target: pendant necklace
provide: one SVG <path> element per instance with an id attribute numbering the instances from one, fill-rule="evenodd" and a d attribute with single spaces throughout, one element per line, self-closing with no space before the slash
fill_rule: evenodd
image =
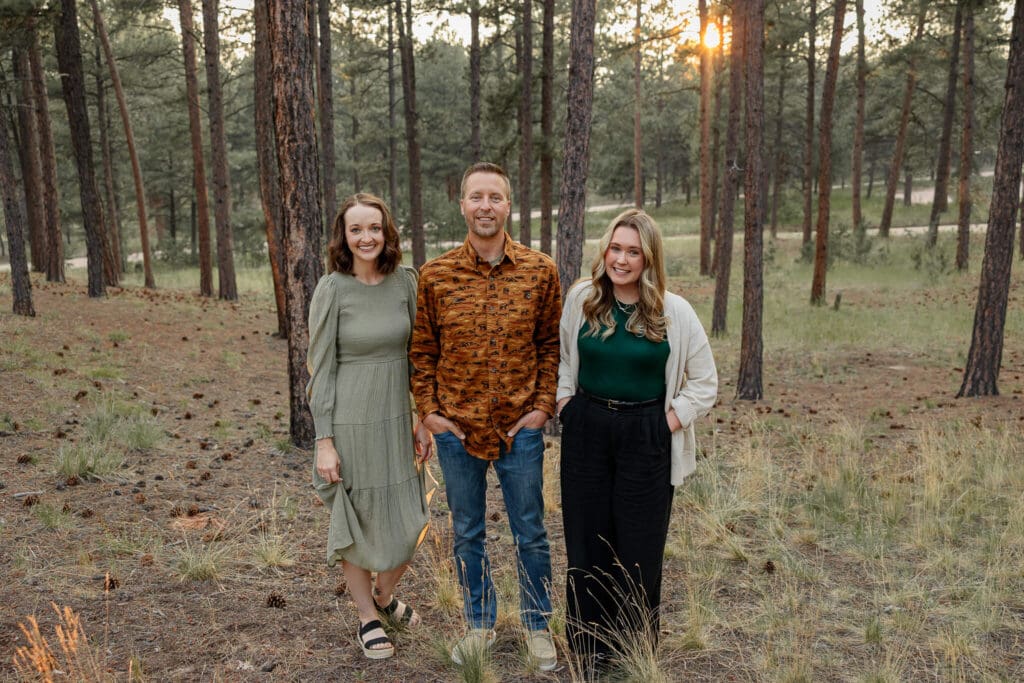
<path id="1" fill-rule="evenodd" d="M 614 298 L 616 306 L 621 312 L 627 316 L 631 316 L 636 310 L 638 305 L 637 303 L 628 304 L 624 304 L 616 298 Z"/>

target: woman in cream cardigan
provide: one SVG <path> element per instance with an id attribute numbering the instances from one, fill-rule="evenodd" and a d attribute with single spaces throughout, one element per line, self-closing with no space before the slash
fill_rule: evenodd
<path id="1" fill-rule="evenodd" d="M 706 334 L 690 303 L 667 290 L 661 233 L 652 218 L 640 209 L 628 209 L 614 219 L 601 239 L 590 277 L 577 282 L 566 295 L 560 327 L 561 343 L 557 408 L 562 425 L 561 492 L 567 559 L 567 632 L 571 649 L 589 665 L 605 666 L 636 635 L 657 640 L 663 555 L 667 536 L 674 487 L 695 470 L 695 420 L 709 412 L 717 397 L 717 374 Z"/>

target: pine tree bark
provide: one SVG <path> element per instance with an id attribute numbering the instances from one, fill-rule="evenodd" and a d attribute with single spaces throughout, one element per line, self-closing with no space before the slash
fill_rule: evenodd
<path id="1" fill-rule="evenodd" d="M 531 225 L 531 188 L 533 160 L 533 152 L 532 79 L 533 75 L 532 0 L 523 0 L 522 5 L 521 48 L 519 59 L 520 93 L 518 113 L 520 146 L 519 161 L 519 241 L 530 247 L 532 242 Z"/>
<path id="2" fill-rule="evenodd" d="M 826 292 L 826 282 L 830 213 L 830 202 L 832 179 L 832 124 L 836 87 L 838 76 L 840 51 L 846 10 L 846 0 L 836 0 L 834 4 L 833 28 L 823 88 L 819 121 L 819 156 L 818 197 L 814 267 L 811 292 L 811 304 L 818 305 L 824 303 Z"/>
<path id="3" fill-rule="evenodd" d="M 19 156 L 25 199 L 26 214 L 32 270 L 36 272 L 45 272 L 47 260 L 45 232 L 45 212 L 42 196 L 42 174 L 39 142 L 32 85 L 30 79 L 30 62 L 27 48 L 21 47 L 14 50 L 13 69 L 14 83 L 20 83 L 20 88 L 15 87 L 18 98 L 17 116 L 21 133 Z"/>
<path id="4" fill-rule="evenodd" d="M 425 238 L 423 229 L 422 184 L 420 150 L 418 131 L 418 112 L 416 104 L 416 86 L 414 53 L 411 31 L 407 25 L 403 13 L 408 14 L 408 6 L 403 10 L 403 0 L 395 0 L 395 20 L 397 24 L 402 77 L 407 152 L 409 176 L 410 226 L 412 240 L 413 264 L 417 269 L 426 262 Z"/>
<path id="5" fill-rule="evenodd" d="M 269 31 L 269 11 L 268 0 L 254 0 L 254 122 L 257 168 L 261 201 L 265 223 L 265 229 L 277 314 L 278 327 L 277 335 L 286 340 L 288 333 L 284 253 L 284 245 L 282 237 L 282 213 L 274 121 L 274 108 L 273 69 Z"/>
<path id="6" fill-rule="evenodd" d="M 480 161 L 481 149 L 481 103 L 480 99 L 481 53 L 479 30 L 480 11 L 479 0 L 472 0 L 469 8 L 471 28 L 471 39 L 469 57 L 470 115 L 470 123 L 471 133 L 470 137 L 471 157 L 472 162 Z"/>
<path id="7" fill-rule="evenodd" d="M 56 15 L 55 38 L 58 65 L 69 124 L 78 176 L 87 254 L 87 289 L 89 297 L 101 297 L 105 295 L 105 289 L 110 273 L 105 271 L 106 254 L 108 250 L 101 207 L 94 170 L 91 137 L 85 93 L 83 66 L 75 0 L 60 0 L 61 11 Z"/>
<path id="8" fill-rule="evenodd" d="M 700 139 L 700 231 L 699 258 L 699 273 L 706 276 L 709 272 L 711 256 L 710 247 L 711 234 L 713 227 L 712 169 L 711 150 L 711 127 L 710 106 L 712 82 L 712 56 L 706 42 L 708 26 L 708 12 L 706 0 L 698 0 L 701 42 L 699 62 L 700 66 L 700 88 L 699 111 Z"/>
<path id="9" fill-rule="evenodd" d="M 1012 263 L 1022 164 L 1024 160 L 1024 0 L 1016 0 L 1012 22 L 1003 107 L 982 269 L 970 348 L 958 397 L 999 395 L 997 383 L 1000 369 Z"/>
<path id="10" fill-rule="evenodd" d="M 802 188 L 803 205 L 802 242 L 806 245 L 811 241 L 813 176 L 814 170 L 814 109 L 815 99 L 817 6 L 816 0 L 810 0 L 810 5 L 808 21 L 808 50 L 806 58 L 807 68 L 807 87 Z"/>
<path id="11" fill-rule="evenodd" d="M 42 186 L 43 206 L 45 211 L 46 279 L 50 282 L 65 282 L 63 241 L 60 222 L 59 199 L 55 152 L 48 103 L 48 96 L 37 27 L 33 21 L 26 24 L 31 80 L 37 127 L 39 137 L 41 170 L 43 182 Z"/>
<path id="12" fill-rule="evenodd" d="M 309 340 L 308 325 L 309 304 L 316 284 L 323 272 L 319 235 L 322 215 L 318 189 L 320 185 L 314 104 L 312 47 L 303 4 L 282 0 L 268 0 L 270 38 L 273 72 L 276 146 L 282 207 L 282 228 L 287 276 L 288 359 L 291 443 L 303 448 L 311 448 L 315 440 L 315 431 L 305 392 L 309 377 L 306 361 Z"/>
<path id="13" fill-rule="evenodd" d="M 723 83 L 725 79 L 726 67 L 724 41 L 720 37 L 717 54 L 713 58 L 712 70 L 713 74 L 713 106 L 711 140 L 711 216 L 710 225 L 711 257 L 708 275 L 714 277 L 716 273 L 715 253 L 713 243 L 720 228 L 720 218 L 718 214 L 719 203 L 720 181 L 719 175 L 721 152 L 721 126 L 724 97 L 723 92 Z M 724 31 L 724 21 L 719 20 L 719 26 L 720 36 Z"/>
<path id="14" fill-rule="evenodd" d="M 540 203 L 541 209 L 540 248 L 543 253 L 551 255 L 552 251 L 554 134 L 553 98 L 554 78 L 554 23 L 555 5 L 554 0 L 543 0 L 541 112 L 542 144 L 540 162 Z"/>
<path id="15" fill-rule="evenodd" d="M 138 154 L 136 150 L 133 130 L 121 81 L 112 50 L 100 12 L 97 0 L 90 0 L 92 6 L 95 27 L 100 39 L 108 66 L 124 129 L 127 148 L 131 165 L 135 187 L 137 211 L 140 234 L 140 241 L 143 259 L 145 284 L 146 288 L 154 289 L 156 287 L 152 267 L 152 258 L 149 242 L 144 185 Z M 119 269 L 120 261 L 119 256 L 114 260 Z"/>
<path id="16" fill-rule="evenodd" d="M 200 292 L 202 296 L 213 297 L 212 276 L 212 259 L 210 238 L 209 208 L 201 129 L 199 95 L 195 48 L 195 35 L 191 0 L 178 0 L 183 50 L 191 145 L 193 161 L 193 184 L 195 199 L 196 223 L 200 277 Z"/>
<path id="17" fill-rule="evenodd" d="M 393 214 L 397 216 L 399 210 L 397 165 L 398 161 L 397 140 L 395 117 L 397 106 L 394 70 L 394 18 L 393 7 L 389 2 L 388 9 L 388 19 L 387 38 L 388 44 L 387 67 L 388 91 L 388 140 L 389 156 L 388 160 L 389 176 L 389 198 Z"/>
<path id="18" fill-rule="evenodd" d="M 320 116 L 320 144 L 322 152 L 322 174 L 324 211 L 323 234 L 330 235 L 337 207 L 335 171 L 334 123 L 333 100 L 333 81 L 331 61 L 332 41 L 330 18 L 331 0 L 318 0 L 319 40 L 319 58 L 320 86 L 318 92 Z M 353 151 L 358 143 L 353 137 Z M 358 119 L 353 115 L 353 120 L 357 123 Z"/>
<path id="19" fill-rule="evenodd" d="M 125 272 L 126 258 L 121 252 L 121 231 L 118 208 L 116 204 L 113 182 L 113 164 L 109 130 L 109 111 L 107 107 L 106 89 L 102 74 L 102 63 L 99 42 L 97 41 L 95 47 L 95 65 L 97 126 L 99 131 L 99 138 L 103 176 L 102 190 L 105 200 L 104 215 L 107 221 L 108 238 L 116 261 L 121 271 Z"/>
<path id="20" fill-rule="evenodd" d="M 557 261 L 561 286 L 563 295 L 579 276 L 582 262 L 586 205 L 586 183 L 588 172 L 594 86 L 594 37 L 596 18 L 596 0 L 572 0 L 569 55 L 569 74 L 567 88 L 567 114 L 563 152 L 562 176 L 560 181 Z"/>
<path id="21" fill-rule="evenodd" d="M 865 231 L 861 202 L 861 189 L 863 169 L 866 97 L 866 74 L 864 0 L 855 0 L 857 29 L 856 87 L 856 99 L 853 138 L 851 180 L 851 194 L 852 220 L 854 231 L 861 232 Z"/>
<path id="22" fill-rule="evenodd" d="M 772 199 L 770 215 L 770 234 L 773 239 L 777 237 L 778 215 L 778 210 L 781 200 L 781 188 L 785 180 L 785 167 L 784 162 L 787 156 L 783 147 L 783 134 L 785 114 L 785 89 L 787 72 L 788 58 L 784 55 L 780 67 L 778 91 L 776 124 L 775 135 L 772 192 Z"/>
<path id="23" fill-rule="evenodd" d="M 641 0 L 636 0 L 635 9 L 634 44 L 634 127 L 633 153 L 634 207 L 642 209 L 644 205 L 643 176 L 642 115 L 642 78 L 641 68 L 642 64 L 641 43 Z"/>
<path id="24" fill-rule="evenodd" d="M 35 313 L 32 298 L 28 264 L 25 252 L 24 235 L 26 226 L 21 203 L 24 194 L 20 191 L 14 169 L 8 130 L 8 120 L 6 114 L 0 114 L 0 190 L 3 205 L 11 272 L 13 313 L 17 315 L 34 317 Z"/>
<path id="25" fill-rule="evenodd" d="M 763 314 L 763 204 L 764 200 L 763 145 L 762 134 L 764 122 L 763 97 L 764 0 L 746 0 L 745 60 L 746 93 L 745 104 L 746 122 L 745 212 L 743 320 L 741 336 L 739 375 L 737 383 L 737 398 L 744 400 L 760 400 L 763 396 L 763 382 L 762 378 L 763 354 L 762 322 Z"/>
<path id="26" fill-rule="evenodd" d="M 884 238 L 888 238 L 890 230 L 897 186 L 899 181 L 899 174 L 902 167 L 907 134 L 911 112 L 911 106 L 917 79 L 917 52 L 923 33 L 926 15 L 926 4 L 922 4 L 917 21 L 917 26 L 911 47 L 911 53 L 909 60 L 906 85 L 903 96 L 899 125 L 893 149 L 893 155 L 888 172 L 882 217 L 879 226 L 879 235 Z"/>
<path id="27" fill-rule="evenodd" d="M 963 39 L 963 70 L 961 146 L 959 159 L 958 182 L 958 220 L 956 265 L 958 270 L 967 271 L 969 263 L 970 227 L 972 208 L 971 181 L 973 169 L 974 84 L 974 10 L 973 3 L 968 2 L 964 8 Z"/>
<path id="28" fill-rule="evenodd" d="M 957 2 L 956 4 L 946 92 L 943 109 L 942 127 L 937 155 L 937 167 L 935 177 L 935 187 L 926 240 L 926 246 L 931 247 L 936 245 L 938 237 L 938 227 L 940 214 L 948 209 L 948 190 L 951 162 L 952 127 L 956 100 L 956 94 L 959 71 L 960 41 L 963 10 L 963 3 Z"/>
<path id="29" fill-rule="evenodd" d="M 231 196 L 224 122 L 223 101 L 219 67 L 219 35 L 218 18 L 219 0 L 202 0 L 204 32 L 204 49 L 208 97 L 208 113 L 213 181 L 214 209 L 218 274 L 218 298 L 225 300 L 237 300 L 238 296 L 233 257 L 233 239 L 231 221 Z"/>
<path id="30" fill-rule="evenodd" d="M 727 314 L 734 226 L 734 207 L 740 183 L 742 169 L 739 154 L 739 132 L 742 104 L 744 65 L 744 44 L 745 18 L 743 12 L 747 5 L 742 2 L 734 2 L 732 12 L 733 35 L 742 37 L 733 41 L 730 52 L 729 79 L 729 105 L 725 139 L 723 179 L 717 236 L 715 243 L 715 288 L 712 317 L 712 336 L 723 336 L 727 330 Z"/>

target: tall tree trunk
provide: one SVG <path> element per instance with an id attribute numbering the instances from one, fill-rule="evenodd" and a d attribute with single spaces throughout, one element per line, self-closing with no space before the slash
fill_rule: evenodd
<path id="1" fill-rule="evenodd" d="M 594 86 L 594 37 L 596 18 L 596 0 L 572 0 L 569 57 L 569 74 L 567 88 L 567 114 L 564 143 L 562 172 L 559 195 L 559 211 L 557 260 L 562 291 L 563 295 L 579 276 L 582 262 L 582 251 L 584 239 L 584 221 L 586 209 L 586 183 L 588 172 Z"/>
<path id="2" fill-rule="evenodd" d="M 973 171 L 974 80 L 974 10 L 973 3 L 966 3 L 963 30 L 963 57 L 962 126 L 958 176 L 958 231 L 956 260 L 957 270 L 964 271 L 968 270 L 969 260 L 970 226 L 972 209 L 971 182 Z"/>
<path id="3" fill-rule="evenodd" d="M 231 206 L 231 197 L 224 118 L 222 92 L 219 69 L 219 39 L 218 16 L 219 0 L 202 0 L 204 31 L 204 48 L 208 98 L 208 118 L 210 131 L 211 161 L 213 169 L 213 186 L 218 272 L 218 298 L 226 300 L 237 300 L 238 296 L 233 258 L 233 238 L 230 218 Z"/>
<path id="4" fill-rule="evenodd" d="M 918 15 L 916 31 L 911 46 L 911 53 L 909 59 L 906 84 L 904 92 L 898 129 L 893 149 L 893 155 L 888 172 L 886 186 L 886 192 L 881 220 L 879 226 L 879 235 L 885 238 L 889 236 L 900 170 L 903 166 L 903 159 L 907 133 L 911 112 L 911 106 L 917 78 L 917 53 L 923 33 L 926 15 L 926 5 L 922 4 Z"/>
<path id="5" fill-rule="evenodd" d="M 721 153 L 721 128 L 723 101 L 724 101 L 723 86 L 726 70 L 724 43 L 720 36 L 717 55 L 713 57 L 713 100 L 714 104 L 712 117 L 711 146 L 711 209 L 710 234 L 709 239 L 712 243 L 716 238 L 720 223 L 718 214 L 720 183 L 719 174 Z M 716 252 L 712 250 L 708 275 L 714 277 L 716 270 L 714 255 Z M 724 20 L 720 20 L 719 26 L 720 34 L 724 32 Z"/>
<path id="6" fill-rule="evenodd" d="M 942 127 L 939 144 L 934 193 L 926 242 L 927 246 L 932 247 L 937 243 L 939 215 L 948 209 L 948 187 L 950 174 L 952 129 L 959 67 L 960 39 L 962 21 L 963 3 L 957 2 L 956 4 L 945 101 L 944 100 Z"/>
<path id="7" fill-rule="evenodd" d="M 773 170 L 772 175 L 773 179 L 770 227 L 770 234 L 773 239 L 777 236 L 778 216 L 778 209 L 781 199 L 781 188 L 785 180 L 785 167 L 784 162 L 786 155 L 783 149 L 783 132 L 785 115 L 784 111 L 785 101 L 785 88 L 787 72 L 788 59 L 784 54 L 780 67 L 778 91 Z"/>
<path id="8" fill-rule="evenodd" d="M 55 150 L 48 104 L 48 96 L 37 27 L 34 21 L 27 22 L 25 29 L 27 33 L 32 89 L 40 148 L 40 162 L 43 181 L 42 187 L 43 203 L 45 214 L 45 235 L 47 260 L 46 269 L 46 280 L 52 282 L 65 282 L 64 255 L 61 227 Z"/>
<path id="9" fill-rule="evenodd" d="M 480 101 L 481 49 L 479 31 L 480 9 L 479 0 L 472 0 L 469 8 L 471 27 L 471 40 L 469 58 L 470 114 L 470 123 L 471 133 L 470 137 L 471 157 L 472 162 L 480 161 L 481 149 L 481 105 Z"/>
<path id="10" fill-rule="evenodd" d="M 855 231 L 863 232 L 865 228 L 861 204 L 861 185 L 863 170 L 864 138 L 866 98 L 866 74 L 864 0 L 855 0 L 857 29 L 856 94 L 855 116 L 853 138 L 851 182 L 852 223 Z"/>
<path id="11" fill-rule="evenodd" d="M 360 129 L 357 79 L 358 75 L 357 71 L 350 68 L 347 75 L 350 101 L 352 101 L 350 123 L 351 133 L 352 181 L 353 192 L 361 192 L 360 157 L 360 148 L 359 139 Z M 351 38 L 355 35 L 353 10 L 351 4 L 348 8 L 348 34 Z M 349 43 L 350 51 L 350 64 L 355 64 L 357 57 L 355 41 L 350 39 Z"/>
<path id="12" fill-rule="evenodd" d="M 1024 0 L 1016 0 L 1012 22 L 1004 100 L 985 247 L 971 343 L 959 396 L 999 395 L 997 384 L 1001 362 L 1004 329 L 1009 292 L 1016 217 L 1018 207 L 1022 164 L 1024 160 Z"/>
<path id="13" fill-rule="evenodd" d="M 96 86 L 96 110 L 100 141 L 101 161 L 103 169 L 103 192 L 105 196 L 105 207 L 104 214 L 107 221 L 108 238 L 120 271 L 125 273 L 126 255 L 121 253 L 121 230 L 118 207 L 115 201 L 112 152 L 110 142 L 110 130 L 109 111 L 107 107 L 106 89 L 102 74 L 102 67 L 99 41 L 95 44 Z"/>
<path id="14" fill-rule="evenodd" d="M 521 83 L 518 115 L 520 140 L 519 167 L 519 214 L 520 242 L 531 247 L 531 180 L 533 163 L 532 70 L 533 57 L 532 24 L 532 0 L 522 0 L 522 40 L 519 69 Z"/>
<path id="15" fill-rule="evenodd" d="M 634 42 L 634 138 L 633 142 L 634 204 L 636 208 L 643 208 L 644 204 L 643 181 L 643 158 L 641 117 L 642 109 L 641 97 L 642 93 L 641 66 L 642 66 L 641 21 L 642 0 L 636 0 L 635 9 Z"/>
<path id="16" fill-rule="evenodd" d="M 202 296 L 212 297 L 212 264 L 210 239 L 209 208 L 202 139 L 193 18 L 192 0 L 178 0 L 183 50 L 191 145 L 193 161 L 193 180 L 198 238 L 198 256 L 200 275 L 200 292 Z M 193 245 L 193 254 L 197 251 Z"/>
<path id="17" fill-rule="evenodd" d="M 15 50 L 13 62 L 13 74 L 15 83 L 20 83 L 20 88 L 16 88 L 18 103 L 18 125 L 21 131 L 21 140 L 19 156 L 24 189 L 32 271 L 45 272 L 47 262 L 45 216 L 42 193 L 42 174 L 38 128 L 36 119 L 34 98 L 30 75 L 31 70 L 28 50 L 22 47 Z"/>
<path id="18" fill-rule="evenodd" d="M 103 228 L 104 224 L 94 170 L 91 139 L 84 85 L 84 75 L 75 0 L 61 0 L 61 11 L 56 15 L 55 38 L 58 64 L 65 103 L 67 109 L 72 142 L 78 175 L 87 253 L 88 296 L 101 297 L 105 295 L 105 284 L 110 274 L 104 272 L 105 256 L 108 249 Z"/>
<path id="19" fill-rule="evenodd" d="M 808 50 L 806 58 L 807 66 L 807 86 L 805 131 L 802 188 L 803 205 L 802 242 L 807 245 L 811 240 L 812 216 L 812 202 L 814 163 L 813 149 L 814 145 L 814 109 L 815 99 L 817 0 L 810 0 L 810 8 L 808 20 Z"/>
<path id="20" fill-rule="evenodd" d="M 14 169 L 8 130 L 8 117 L 4 114 L 0 114 L 0 185 L 9 250 L 9 257 L 11 272 L 13 314 L 34 317 L 35 313 L 32 298 L 28 263 L 25 252 L 24 235 L 26 227 L 21 204 L 23 194 L 20 190 Z M 5 85 L 0 80 L 0 89 Z"/>
<path id="21" fill-rule="evenodd" d="M 305 392 L 309 377 L 306 361 L 309 338 L 307 321 L 311 297 L 323 270 L 320 254 L 319 228 L 322 216 L 318 190 L 320 186 L 313 90 L 314 72 L 310 40 L 303 4 L 283 0 L 269 0 L 269 23 L 272 60 L 276 142 L 282 209 L 282 227 L 287 275 L 288 359 L 291 442 L 299 447 L 311 448 L 315 439 L 315 431 Z"/>
<path id="22" fill-rule="evenodd" d="M 820 305 L 824 302 L 826 293 L 826 281 L 832 176 L 832 123 L 836 85 L 838 77 L 840 51 L 846 10 L 846 0 L 836 0 L 834 7 L 833 27 L 821 104 L 821 113 L 819 119 L 819 152 L 818 203 L 814 268 L 811 293 L 811 304 Z"/>
<path id="23" fill-rule="evenodd" d="M 394 71 L 394 29 L 393 25 L 394 17 L 393 7 L 389 2 L 388 9 L 388 27 L 387 31 L 388 47 L 387 61 L 388 97 L 388 137 L 389 157 L 388 161 L 389 169 L 389 198 L 393 212 L 397 215 L 399 209 L 398 202 L 398 181 L 397 168 L 398 158 L 395 116 L 397 105 Z"/>
<path id="24" fill-rule="evenodd" d="M 322 174 L 324 214 L 324 235 L 330 235 L 337 207 L 335 172 L 334 123 L 333 102 L 333 79 L 331 62 L 332 40 L 330 18 L 331 0 L 318 0 L 319 38 L 319 63 L 320 81 L 318 89 L 320 117 L 320 141 L 322 157 Z M 353 138 L 353 152 L 359 143 Z M 355 127 L 358 119 L 353 116 Z M 356 182 L 356 192 L 360 188 Z"/>
<path id="25" fill-rule="evenodd" d="M 700 22 L 701 45 L 700 56 L 700 88 L 699 111 L 700 139 L 700 220 L 699 271 L 700 275 L 708 275 L 710 267 L 710 244 L 713 220 L 711 140 L 711 127 L 710 106 L 712 83 L 712 59 L 711 48 L 707 46 L 708 12 L 706 0 L 698 0 L 698 7 Z"/>
<path id="26" fill-rule="evenodd" d="M 727 330 L 727 313 L 734 226 L 734 206 L 738 192 L 742 168 L 739 153 L 739 132 L 742 102 L 744 67 L 745 2 L 734 2 L 732 12 L 732 23 L 734 39 L 730 53 L 729 78 L 729 105 L 725 139 L 723 183 L 719 213 L 719 227 L 715 244 L 716 279 L 712 318 L 712 335 L 723 336 Z"/>
<path id="27" fill-rule="evenodd" d="M 764 0 L 746 0 L 745 56 L 746 97 L 745 102 L 746 126 L 745 209 L 743 322 L 741 337 L 739 376 L 737 383 L 737 398 L 745 400 L 757 400 L 763 397 L 762 369 L 763 359 L 762 319 L 763 315 L 763 207 L 764 198 L 763 147 L 762 134 L 764 121 L 763 98 Z"/>
<path id="28" fill-rule="evenodd" d="M 269 35 L 269 11 L 268 0 L 256 0 L 254 4 L 254 93 L 256 156 L 261 202 L 264 214 L 266 238 L 277 312 L 278 336 L 286 339 L 288 335 L 284 250 L 282 235 L 282 223 L 281 190 L 279 182 L 274 123 L 274 109 L 273 68 Z"/>
<path id="29" fill-rule="evenodd" d="M 416 92 L 415 67 L 412 35 L 403 17 L 403 11 L 408 12 L 408 6 L 403 10 L 403 0 L 395 0 L 395 19 L 398 26 L 398 32 L 402 78 L 409 178 L 410 228 L 412 238 L 413 264 L 417 269 L 426 262 L 426 252 L 423 228 L 422 185 L 420 154 L 420 147 L 418 135 L 418 113 L 416 105 Z"/>
<path id="30" fill-rule="evenodd" d="M 95 27 L 100 39 L 108 66 L 124 129 L 126 142 L 132 169 L 135 188 L 140 237 L 144 268 L 145 286 L 151 289 L 156 287 L 152 267 L 152 262 L 149 241 L 144 187 L 139 159 L 135 146 L 134 135 L 121 81 L 112 50 L 99 9 L 97 0 L 90 0 L 92 5 Z M 119 256 L 115 262 L 119 265 Z"/>
<path id="31" fill-rule="evenodd" d="M 540 201 L 541 209 L 540 248 L 543 253 L 550 255 L 552 251 L 552 239 L 554 135 L 553 130 L 554 121 L 553 110 L 554 66 L 554 26 L 555 4 L 554 0 L 543 0 L 541 111 L 542 144 L 540 163 Z"/>

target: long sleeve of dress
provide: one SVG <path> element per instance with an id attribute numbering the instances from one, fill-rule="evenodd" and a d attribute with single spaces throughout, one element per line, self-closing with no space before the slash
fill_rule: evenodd
<path id="1" fill-rule="evenodd" d="M 686 340 L 680 344 L 681 355 L 680 360 L 684 363 L 683 372 L 679 374 L 683 382 L 672 398 L 671 405 L 683 427 L 688 427 L 697 419 L 707 414 L 714 405 L 717 398 L 718 378 L 714 360 L 706 333 L 692 307 L 686 302 L 681 302 L 676 309 L 680 318 L 678 322 L 681 329 L 686 331 Z"/>
<path id="2" fill-rule="evenodd" d="M 310 380 L 306 388 L 307 397 L 312 415 L 317 439 L 332 437 L 337 371 L 337 346 L 339 313 L 336 288 L 333 275 L 329 274 L 320 279 L 311 300 L 309 319 L 309 347 L 307 357 L 307 368 L 310 374 Z"/>

